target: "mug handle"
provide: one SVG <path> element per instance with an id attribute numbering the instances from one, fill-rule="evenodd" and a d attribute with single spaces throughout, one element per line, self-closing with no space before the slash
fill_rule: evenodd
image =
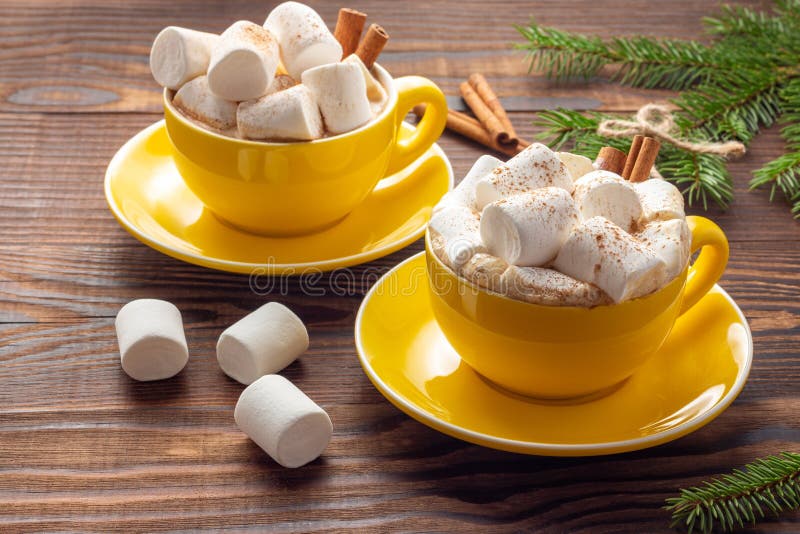
<path id="1" fill-rule="evenodd" d="M 444 94 L 433 82 L 426 78 L 418 76 L 406 76 L 393 80 L 398 96 L 396 115 L 396 142 L 385 176 L 389 176 L 408 166 L 430 148 L 443 132 L 446 124 L 448 108 Z M 400 130 L 406 114 L 415 106 L 422 103 L 427 104 L 426 112 L 415 128 L 416 130 L 410 137 L 400 140 Z"/>
<path id="2" fill-rule="evenodd" d="M 712 289 L 723 273 L 727 264 L 729 253 L 729 247 L 727 239 L 722 230 L 713 222 L 705 217 L 695 216 L 688 216 L 686 220 L 691 233 L 691 254 L 701 250 L 697 258 L 689 268 L 680 314 L 685 313 Z"/>

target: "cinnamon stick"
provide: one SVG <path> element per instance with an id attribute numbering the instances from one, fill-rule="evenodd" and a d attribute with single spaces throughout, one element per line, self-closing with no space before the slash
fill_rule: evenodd
<path id="1" fill-rule="evenodd" d="M 619 174 L 623 170 L 627 157 L 626 153 L 609 146 L 607 146 L 600 149 L 596 158 L 595 163 L 596 167 L 599 169 L 605 170 Z"/>
<path id="2" fill-rule="evenodd" d="M 359 42 L 367 16 L 366 14 L 351 8 L 341 8 L 339 11 L 334 36 L 341 45 L 343 50 L 342 58 L 346 58 L 357 50 Z"/>
<path id="3" fill-rule="evenodd" d="M 478 120 L 467 115 L 454 110 L 448 110 L 446 128 L 451 130 L 480 144 L 495 151 L 506 155 L 512 157 L 522 150 L 519 146 L 515 147 L 499 144 L 494 139 Z M 425 111 L 426 105 L 419 105 L 413 108 L 413 111 L 417 117 L 422 117 Z"/>
<path id="4" fill-rule="evenodd" d="M 635 135 L 632 142 L 630 150 L 629 150 L 621 176 L 626 179 L 629 179 L 633 170 L 635 162 L 638 157 L 644 138 L 644 135 Z"/>
<path id="5" fill-rule="evenodd" d="M 501 123 L 488 106 L 472 87 L 469 82 L 462 82 L 460 85 L 460 90 L 462 97 L 479 121 L 492 137 L 497 144 L 512 145 L 510 136 Z"/>
<path id="6" fill-rule="evenodd" d="M 368 69 L 371 69 L 389 39 L 388 33 L 380 26 L 376 24 L 371 24 L 364 38 L 359 45 L 355 53 L 357 54 Z"/>
<path id="7" fill-rule="evenodd" d="M 630 182 L 641 182 L 648 179 L 657 156 L 660 149 L 660 143 L 657 139 L 650 137 L 645 137 L 643 141 L 630 176 Z"/>
<path id="8" fill-rule="evenodd" d="M 507 144 L 516 144 L 519 140 L 512 124 L 505 110 L 494 91 L 484 76 L 479 73 L 472 73 L 468 79 L 469 83 L 500 122 L 509 137 Z"/>

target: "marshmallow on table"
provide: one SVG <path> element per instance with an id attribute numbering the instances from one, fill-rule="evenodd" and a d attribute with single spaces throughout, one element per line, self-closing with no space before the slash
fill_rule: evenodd
<path id="1" fill-rule="evenodd" d="M 476 209 L 481 210 L 489 203 L 520 193 L 529 192 L 539 188 L 552 186 L 564 188 L 570 194 L 573 189 L 573 180 L 566 167 L 552 150 L 540 143 L 534 143 L 527 147 L 504 164 L 499 166 L 487 176 L 477 182 L 475 187 Z"/>
<path id="2" fill-rule="evenodd" d="M 616 303 L 647 294 L 659 287 L 665 280 L 665 263 L 654 253 L 629 234 L 603 217 L 598 216 L 585 221 L 574 228 L 572 233 L 562 247 L 553 263 L 554 268 L 564 274 L 599 287 Z"/>
<path id="3" fill-rule="evenodd" d="M 593 164 L 592 160 L 584 156 L 567 152 L 555 152 L 558 157 L 566 167 L 574 181 L 586 174 L 595 170 Z"/>
<path id="4" fill-rule="evenodd" d="M 638 222 L 642 214 L 642 208 L 637 194 L 632 184 L 613 172 L 602 170 L 595 170 L 581 177 L 575 183 L 574 200 L 583 220 L 598 216 L 604 217 L 629 233 Z"/>
<path id="5" fill-rule="evenodd" d="M 504 272 L 501 283 L 509 297 L 540 305 L 590 307 L 609 303 L 610 299 L 598 288 L 588 283 L 577 280 L 558 271 L 552 269 L 536 267 L 523 267 L 511 266 Z"/>
<path id="6" fill-rule="evenodd" d="M 644 246 L 653 251 L 666 264 L 665 273 L 669 280 L 673 279 L 685 268 L 690 256 L 691 238 L 691 233 L 685 220 L 681 218 L 664 221 L 654 221 L 647 224 L 636 236 Z"/>
<path id="7" fill-rule="evenodd" d="M 486 252 L 486 248 L 481 241 L 479 233 L 479 217 L 477 213 L 463 206 L 449 206 L 439 211 L 433 215 L 428 225 L 431 233 L 433 249 L 439 258 L 452 269 L 457 271 L 478 252 Z"/>
<path id="8" fill-rule="evenodd" d="M 116 317 L 115 324 L 123 370 L 133 379 L 141 381 L 151 381 L 169 378 L 180 372 L 188 361 L 188 350 L 180 312 L 172 303 L 154 299 L 138 299 L 130 302 L 121 308 Z"/>
<path id="9" fill-rule="evenodd" d="M 173 26 L 169 26 L 161 31 L 155 39 L 151 48 L 149 61 L 151 71 L 155 80 L 162 86 L 175 91 L 190 80 L 206 73 L 208 67 L 212 47 L 217 43 L 219 36 L 212 34 Z"/>
<path id="10" fill-rule="evenodd" d="M 371 102 L 383 102 L 386 98 L 386 92 L 382 85 L 379 83 L 366 67 L 360 57 L 355 54 L 351 54 L 341 62 L 346 63 L 352 63 L 358 65 L 365 79 L 367 96 Z"/>
<path id="11" fill-rule="evenodd" d="M 524 266 L 537 266 L 545 264 L 554 258 L 579 219 L 573 200 L 567 191 L 558 187 L 545 187 L 526 193 L 518 194 L 492 203 L 484 208 L 480 221 L 480 236 L 490 253 L 501 258 L 511 265 Z"/>
<path id="12" fill-rule="evenodd" d="M 503 163 L 502 161 L 495 157 L 490 155 L 483 155 L 476 160 L 470 170 L 457 186 L 453 190 L 446 193 L 433 209 L 434 214 L 440 210 L 448 206 L 462 206 L 473 210 L 476 209 L 475 194 L 475 186 L 477 182 Z"/>
<path id="13" fill-rule="evenodd" d="M 308 88 L 303 85 L 297 85 L 287 89 L 264 96 L 259 99 L 241 103 L 238 108 L 237 117 L 238 131 L 243 138 L 250 139 L 304 140 L 311 140 L 319 138 L 323 135 L 323 125 L 319 110 Z"/>
<path id="14" fill-rule="evenodd" d="M 251 384 L 242 392 L 235 407 L 234 416 L 237 426 L 272 458 L 282 466 L 290 468 L 300 467 L 316 459 L 328 445 L 332 434 L 332 424 L 328 414 L 288 380 L 278 375 L 266 375 Z"/>
<path id="15" fill-rule="evenodd" d="M 481 253 L 476 253 L 461 268 L 460 273 L 464 278 L 477 285 L 498 292 L 503 293 L 502 277 L 509 265 L 498 257 L 489 254 Z"/>
<path id="16" fill-rule="evenodd" d="M 653 178 L 640 182 L 634 184 L 635 190 L 639 197 L 643 210 L 643 221 L 648 222 L 654 220 L 665 220 L 685 217 L 683 196 L 675 186 L 666 180 Z"/>
<path id="17" fill-rule="evenodd" d="M 309 343 L 307 331 L 302 321 L 288 308 L 276 302 L 269 302 L 232 325 L 221 334 L 217 344 L 217 358 L 220 366 L 227 375 L 245 385 L 250 384 L 262 376 L 280 371 L 308 349 Z"/>
<path id="18" fill-rule="evenodd" d="M 208 70 L 209 86 L 214 94 L 227 100 L 236 101 L 244 101 L 257 98 L 265 94 L 273 81 L 280 59 L 280 52 L 277 40 L 268 30 L 263 27 L 248 21 L 237 21 L 221 34 L 218 41 L 211 54 Z"/>
<path id="19" fill-rule="evenodd" d="M 348 132 L 368 122 L 373 117 L 369 101 L 366 94 L 366 83 L 358 65 L 351 63 L 333 63 L 312 68 L 302 72 L 302 83 L 310 89 L 320 109 L 328 131 L 335 134 Z"/>
<path id="20" fill-rule="evenodd" d="M 221 130 L 225 130 L 236 126 L 237 104 L 223 99 L 213 94 L 210 90 L 206 76 L 200 76 L 183 85 L 177 92 L 173 99 L 173 104 L 185 114 L 190 117 L 205 124 Z"/>
<path id="21" fill-rule="evenodd" d="M 285 2 L 274 8 L 267 18 L 264 24 L 278 39 L 280 46 L 282 62 L 289 75 L 296 79 L 300 79 L 305 70 L 321 65 L 339 62 L 342 58 L 342 47 L 329 30 L 318 13 L 306 5 L 296 2 Z"/>

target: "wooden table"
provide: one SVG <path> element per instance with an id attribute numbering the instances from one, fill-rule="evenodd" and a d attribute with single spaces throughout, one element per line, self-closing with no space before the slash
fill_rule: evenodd
<path id="1" fill-rule="evenodd" d="M 237 19 L 261 21 L 275 2 L 191 0 L 75 0 L 69 1 L 1 0 L 0 17 L 0 531 L 198 530 L 222 527 L 289 532 L 323 530 L 653 532 L 668 530 L 668 515 L 660 506 L 679 489 L 767 454 L 800 449 L 800 227 L 782 202 L 769 203 L 767 191 L 746 192 L 751 170 L 782 152 L 776 128 L 762 134 L 742 161 L 733 164 L 737 197 L 729 212 L 710 211 L 731 240 L 731 261 L 722 283 L 746 313 L 755 337 L 755 360 L 748 384 L 733 405 L 712 424 L 675 442 L 644 451 L 607 457 L 564 459 L 522 456 L 478 447 L 442 435 L 399 412 L 372 387 L 358 364 L 353 339 L 354 318 L 366 287 L 356 287 L 350 296 L 305 297 L 293 281 L 282 300 L 307 322 L 312 342 L 308 354 L 284 373 L 330 412 L 336 431 L 323 458 L 299 470 L 281 469 L 234 427 L 233 406 L 242 388 L 220 372 L 213 353 L 220 330 L 268 300 L 250 291 L 247 277 L 212 271 L 176 261 L 140 244 L 117 225 L 106 206 L 101 185 L 108 160 L 129 137 L 160 118 L 160 93 L 149 72 L 147 58 L 151 39 L 168 23 L 216 32 Z M 701 35 L 701 17 L 713 11 L 712 2 L 631 0 L 535 2 L 417 1 L 364 1 L 355 3 L 393 36 L 380 61 L 395 75 L 429 75 L 451 96 L 470 72 L 482 71 L 507 101 L 521 133 L 530 138 L 535 110 L 558 106 L 626 112 L 669 92 L 621 89 L 600 79 L 587 86 L 558 87 L 528 74 L 522 55 L 508 48 L 518 38 L 512 27 L 534 15 L 543 23 L 606 36 L 637 33 L 687 38 Z M 169 299 L 183 311 L 192 357 L 186 369 L 173 380 L 137 384 L 121 372 L 113 326 L 114 315 L 125 302 L 142 296 Z M 447 132 L 440 140 L 460 179 L 482 149 Z M 794 513 L 760 527 L 764 532 L 800 531 L 800 515 Z M 386 269 L 423 248 L 420 242 L 369 265 Z M 335 21 L 338 3 L 313 1 L 327 22 Z"/>

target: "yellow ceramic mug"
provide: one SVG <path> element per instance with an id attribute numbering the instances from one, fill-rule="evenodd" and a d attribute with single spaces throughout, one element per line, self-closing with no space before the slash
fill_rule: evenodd
<path id="1" fill-rule="evenodd" d="M 244 230 L 271 235 L 293 235 L 313 232 L 338 222 L 363 201 L 381 179 L 407 166 L 424 153 L 439 137 L 445 126 L 447 107 L 444 95 L 434 83 L 422 77 L 410 76 L 393 80 L 384 69 L 375 65 L 377 78 L 387 90 L 388 100 L 382 113 L 364 126 L 348 133 L 309 142 L 277 143 L 241 140 L 214 133 L 194 124 L 173 107 L 169 90 L 164 92 L 164 106 L 167 131 L 172 144 L 175 163 L 186 184 L 209 209 L 222 219 Z M 420 103 L 428 104 L 427 111 L 411 138 L 400 141 L 397 133 L 408 110 Z"/>
<path id="2" fill-rule="evenodd" d="M 466 363 L 484 377 L 512 392 L 539 398 L 576 398 L 609 390 L 630 376 L 662 345 L 679 315 L 699 301 L 714 285 L 724 271 L 728 257 L 728 241 L 719 227 L 706 218 L 691 216 L 686 219 L 692 234 L 692 253 L 702 249 L 695 262 L 669 284 L 652 294 L 618 304 L 586 308 L 535 305 L 506 297 L 476 286 L 457 275 L 440 261 L 430 247 L 430 235 L 426 236 L 427 269 L 434 315 L 445 336 Z"/>

